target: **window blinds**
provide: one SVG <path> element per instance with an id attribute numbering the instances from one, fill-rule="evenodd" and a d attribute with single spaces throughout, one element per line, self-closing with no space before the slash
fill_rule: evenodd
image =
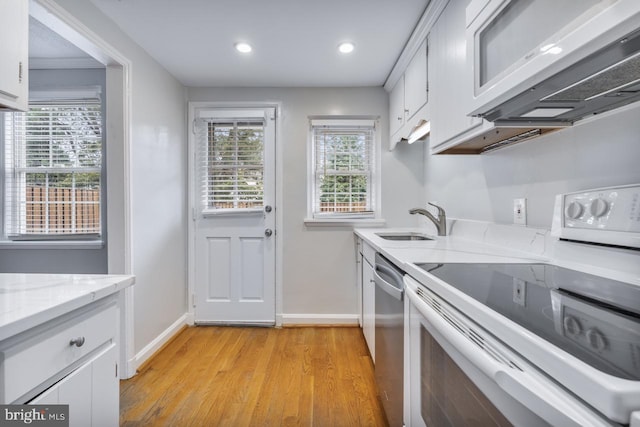
<path id="1" fill-rule="evenodd" d="M 101 104 L 98 99 L 70 100 L 56 102 L 45 102 L 31 103 L 29 112 L 5 114 L 4 124 L 5 138 L 5 189 L 6 233 L 10 238 L 52 236 L 61 235 L 67 238 L 71 235 L 99 235 L 101 231 L 101 218 L 102 118 Z"/>
<path id="2" fill-rule="evenodd" d="M 311 120 L 313 147 L 313 204 L 312 208 L 314 217 L 373 217 L 374 195 L 373 187 L 375 125 L 374 120 Z"/>
<path id="3" fill-rule="evenodd" d="M 221 115 L 201 119 L 198 125 L 198 153 L 200 173 L 200 183 L 203 212 L 218 212 L 222 210 L 249 210 L 262 209 L 264 198 L 264 117 L 246 117 L 234 118 Z"/>

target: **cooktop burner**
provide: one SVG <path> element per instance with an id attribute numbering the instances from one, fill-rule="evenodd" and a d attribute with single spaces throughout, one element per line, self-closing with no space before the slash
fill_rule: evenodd
<path id="1" fill-rule="evenodd" d="M 419 267 L 481 303 L 579 359 L 608 374 L 625 379 L 640 380 L 640 287 L 617 281 L 548 264 L 418 264 Z"/>

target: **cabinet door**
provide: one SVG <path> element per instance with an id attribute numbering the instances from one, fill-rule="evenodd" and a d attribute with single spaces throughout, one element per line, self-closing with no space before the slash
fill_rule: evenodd
<path id="1" fill-rule="evenodd" d="M 405 109 L 404 105 L 405 91 L 405 83 L 404 76 L 402 76 L 391 91 L 389 98 L 390 118 L 389 116 L 390 135 L 392 136 L 398 132 L 405 123 Z"/>
<path id="2" fill-rule="evenodd" d="M 28 103 L 28 0 L 23 0 L 0 1 L 0 58 L 0 107 L 8 107 L 9 109 L 26 110 Z"/>
<path id="3" fill-rule="evenodd" d="M 95 426 L 116 427 L 119 423 L 119 382 L 116 369 L 118 352 L 116 344 L 112 344 L 92 360 L 86 363 L 56 384 L 28 403 L 31 404 L 64 404 L 69 405 L 69 427 L 84 427 Z"/>
<path id="4" fill-rule="evenodd" d="M 427 82 L 427 39 L 421 45 L 409 64 L 404 74 L 405 82 L 405 102 L 406 120 L 410 120 L 416 113 L 420 109 L 427 103 L 427 91 L 428 87 Z"/>
<path id="5" fill-rule="evenodd" d="M 357 309 L 359 326 L 362 328 L 363 327 L 362 306 L 362 289 L 363 291 L 362 272 L 363 259 L 362 250 L 362 243 L 360 238 L 356 236 L 356 275 L 357 297 Z"/>
<path id="6" fill-rule="evenodd" d="M 445 142 L 481 124 L 483 119 L 467 116 L 472 95 L 471 84 L 465 84 L 465 80 L 471 75 L 466 71 L 467 63 L 466 59 L 465 12 L 468 1 L 454 1 L 449 3 L 430 32 L 430 58 L 429 63 L 430 93 L 432 104 L 438 107 L 432 109 L 432 122 L 430 142 L 432 148 Z"/>
<path id="7" fill-rule="evenodd" d="M 70 374 L 58 384 L 59 394 L 59 404 L 69 404 L 69 427 L 87 427 L 92 425 L 92 365 L 88 363 Z"/>
<path id="8" fill-rule="evenodd" d="M 367 260 L 363 258 L 363 269 L 362 273 L 363 289 L 363 332 L 372 358 L 375 363 L 375 295 L 374 270 Z"/>
<path id="9" fill-rule="evenodd" d="M 93 361 L 92 366 L 92 390 L 91 394 L 92 398 L 92 426 L 118 426 L 119 422 L 119 381 L 117 373 L 117 347 L 113 345 L 107 351 Z"/>

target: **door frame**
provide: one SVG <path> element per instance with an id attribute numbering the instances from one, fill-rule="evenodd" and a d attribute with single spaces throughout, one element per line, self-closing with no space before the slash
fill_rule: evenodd
<path id="1" fill-rule="evenodd" d="M 73 15 L 53 0 L 30 0 L 29 13 L 64 38 L 70 41 L 105 66 L 106 72 L 106 123 L 110 130 L 106 135 L 107 153 L 107 221 L 109 225 L 107 251 L 108 261 L 107 274 L 134 274 L 133 255 L 131 191 L 132 193 L 131 170 L 132 99 L 131 86 L 132 64 L 128 57 L 87 27 Z M 130 286 L 119 292 L 120 318 L 119 378 L 124 379 L 131 378 L 136 372 L 138 364 L 134 350 L 134 287 Z"/>
<path id="2" fill-rule="evenodd" d="M 215 108 L 219 109 L 230 108 L 275 108 L 275 114 L 275 214 L 276 231 L 275 248 L 275 327 L 282 327 L 283 288 L 282 283 L 283 262 L 283 247 L 281 243 L 283 238 L 283 214 L 282 210 L 283 180 L 282 141 L 282 107 L 281 102 L 227 102 L 189 101 L 188 106 L 188 198 L 188 204 L 190 212 L 188 224 L 188 275 L 187 321 L 188 325 L 194 325 L 195 291 L 195 278 L 196 236 L 195 223 L 197 212 L 196 202 L 197 204 L 196 191 L 198 192 L 196 166 L 196 144 L 194 120 L 196 110 L 206 108 Z"/>

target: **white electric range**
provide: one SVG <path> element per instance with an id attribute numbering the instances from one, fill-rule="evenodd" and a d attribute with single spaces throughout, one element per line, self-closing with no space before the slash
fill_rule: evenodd
<path id="1" fill-rule="evenodd" d="M 552 232 L 560 240 L 549 263 L 483 264 L 454 263 L 413 265 L 405 281 L 408 301 L 410 372 L 418 379 L 410 382 L 411 413 L 407 425 L 559 425 L 592 426 L 623 425 L 640 426 L 640 184 L 561 195 L 557 197 Z"/>

